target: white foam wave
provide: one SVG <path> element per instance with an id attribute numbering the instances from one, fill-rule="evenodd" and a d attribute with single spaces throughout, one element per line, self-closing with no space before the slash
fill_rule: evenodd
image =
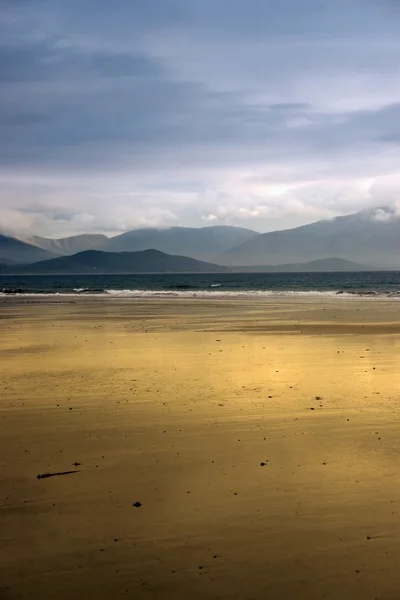
<path id="1" fill-rule="evenodd" d="M 114 290 L 110 289 L 105 291 L 105 295 L 114 297 L 127 298 L 209 298 L 213 299 L 218 298 L 241 298 L 245 299 L 256 298 L 310 298 L 361 299 L 384 299 L 389 297 L 393 298 L 397 296 L 386 292 L 377 293 L 365 292 L 347 292 L 340 290 L 237 290 L 230 291 L 217 289 L 211 290 L 142 290 L 136 289 Z M 400 299 L 399 294 L 396 298 Z"/>
<path id="2" fill-rule="evenodd" d="M 115 290 L 112 289 L 104 291 L 106 295 L 120 297 L 171 297 L 194 298 L 208 298 L 225 297 L 230 298 L 245 297 L 258 297 L 291 296 L 295 297 L 299 296 L 308 297 L 328 297 L 349 296 L 353 297 L 353 294 L 339 293 L 336 291 L 286 291 L 264 290 L 247 290 L 243 291 L 239 290 L 228 291 L 216 290 L 143 290 L 135 289 Z"/>
<path id="3" fill-rule="evenodd" d="M 209 298 L 213 299 L 220 298 L 232 299 L 239 298 L 247 299 L 254 298 L 304 298 L 315 299 L 322 298 L 347 299 L 367 299 L 371 300 L 388 299 L 388 298 L 400 300 L 400 293 L 386 292 L 347 292 L 340 290 L 262 290 L 233 290 L 229 291 L 225 290 L 157 290 L 125 289 L 121 290 L 113 289 L 104 290 L 103 292 L 92 292 L 86 288 L 74 288 L 73 292 L 64 291 L 60 292 L 28 292 L 18 293 L 0 292 L 0 296 L 25 297 L 37 297 L 41 298 L 48 297 L 113 298 L 202 298 Z M 84 294 L 80 293 L 85 290 Z"/>

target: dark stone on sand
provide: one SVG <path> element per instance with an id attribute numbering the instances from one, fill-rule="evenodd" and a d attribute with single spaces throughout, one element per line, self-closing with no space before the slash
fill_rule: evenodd
<path id="1" fill-rule="evenodd" d="M 138 501 L 134 503 L 133 502 L 133 507 L 138 508 L 142 506 L 142 503 Z"/>
<path id="2" fill-rule="evenodd" d="M 37 479 L 43 479 L 52 477 L 57 476 L 72 474 L 80 472 L 81 471 L 77 471 L 73 470 L 75 471 L 70 471 L 51 473 L 47 473 L 39 474 L 37 475 Z"/>

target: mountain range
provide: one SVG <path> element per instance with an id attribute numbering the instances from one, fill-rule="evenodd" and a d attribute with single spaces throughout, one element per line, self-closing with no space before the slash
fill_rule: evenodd
<path id="1" fill-rule="evenodd" d="M 215 261 L 226 252 L 240 244 L 249 240 L 258 234 L 254 231 L 238 227 L 222 226 L 213 226 L 201 228 L 175 227 L 164 229 L 147 228 L 129 231 L 117 236 L 110 238 L 103 235 L 93 234 L 88 234 L 55 240 L 36 236 L 23 240 L 52 253 L 63 255 L 70 255 L 82 251 L 91 249 L 112 252 L 131 252 L 151 249 L 155 249 L 168 254 L 177 255 L 183 255 L 203 261 Z"/>
<path id="2" fill-rule="evenodd" d="M 48 251 L 25 242 L 9 236 L 0 235 L 0 263 L 5 264 L 31 263 L 52 258 L 58 256 L 55 253 Z"/>
<path id="3" fill-rule="evenodd" d="M 171 255 L 155 250 L 149 250 L 134 252 L 113 253 L 94 250 L 88 250 L 69 256 L 65 256 L 25 265 L 0 266 L 0 273 L 25 274 L 76 274 L 93 273 L 97 274 L 116 273 L 213 273 L 229 272 L 228 268 L 210 263 L 196 260 L 188 257 Z"/>
<path id="4" fill-rule="evenodd" d="M 33 245 L 55 255 L 60 255 L 69 256 L 85 250 L 106 250 L 107 246 L 111 239 L 104 235 L 100 234 L 84 234 L 58 239 L 50 239 L 38 236 L 33 236 L 24 240 L 25 242 Z"/>
<path id="5" fill-rule="evenodd" d="M 297 265 L 334 257 L 361 266 L 370 264 L 371 268 L 400 269 L 400 216 L 388 208 L 365 210 L 355 214 L 317 222 L 291 229 L 260 234 L 252 230 L 237 227 L 221 226 L 197 228 L 175 227 L 167 229 L 142 229 L 130 231 L 111 238 L 98 234 L 87 234 L 54 240 L 36 236 L 19 240 L 8 236 L 0 236 L 0 264 L 27 264 L 63 256 L 70 256 L 89 250 L 102 251 L 106 253 L 120 253 L 156 250 L 169 255 L 182 256 L 209 263 L 231 267 L 236 271 L 241 267 L 245 270 L 273 270 L 277 267 L 293 268 Z"/>
<path id="6" fill-rule="evenodd" d="M 257 236 L 257 232 L 237 227 L 220 226 L 197 228 L 175 227 L 161 230 L 151 229 L 134 230 L 110 239 L 106 251 L 118 252 L 125 251 L 138 251 L 153 248 L 169 254 L 180 254 L 200 260 L 218 262 L 223 254 L 242 243 L 248 241 Z"/>
<path id="7" fill-rule="evenodd" d="M 270 266 L 226 267 L 193 259 L 186 257 L 166 254 L 155 250 L 149 250 L 134 252 L 111 253 L 102 251 L 88 250 L 69 256 L 60 257 L 35 263 L 14 265 L 0 264 L 0 274 L 6 275 L 25 274 L 97 274 L 170 273 L 217 273 L 252 272 L 256 273 L 309 272 L 370 271 L 375 269 L 370 267 L 335 258 L 323 259 L 306 263 L 299 263 Z"/>
<path id="8" fill-rule="evenodd" d="M 369 264 L 381 268 L 400 269 L 400 218 L 386 208 L 377 210 L 366 210 L 355 214 L 317 222 L 292 229 L 261 234 L 227 251 L 221 259 L 222 264 L 238 266 L 253 265 L 275 265 L 287 263 L 299 263 L 332 257 L 332 256 L 357 263 Z"/>

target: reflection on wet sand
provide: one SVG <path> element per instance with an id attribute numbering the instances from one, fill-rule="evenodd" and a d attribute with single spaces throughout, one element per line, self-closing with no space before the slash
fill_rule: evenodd
<path id="1" fill-rule="evenodd" d="M 32 305 L 10 299 L 1 306 L 0 347 L 2 374 L 0 482 L 3 493 L 0 528 L 6 549 L 0 560 L 1 578 L 0 598 L 116 598 L 120 597 L 181 599 L 396 598 L 400 492 L 398 461 L 400 314 L 396 302 L 288 301 L 284 302 L 116 301 L 43 302 Z M 40 473 L 76 470 L 72 477 L 35 478 Z"/>

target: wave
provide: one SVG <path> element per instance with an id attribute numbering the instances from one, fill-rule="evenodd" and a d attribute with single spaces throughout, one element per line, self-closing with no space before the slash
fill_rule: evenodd
<path id="1" fill-rule="evenodd" d="M 10 295 L 23 294 L 25 291 L 21 288 L 3 288 L 1 295 Z"/>
<path id="2" fill-rule="evenodd" d="M 227 291 L 218 290 L 214 291 L 210 290 L 158 290 L 141 290 L 137 289 L 131 290 L 127 289 L 123 290 L 114 290 L 105 290 L 105 295 L 124 297 L 181 297 L 192 298 L 201 297 L 205 298 L 228 297 L 234 298 L 239 297 L 262 297 L 285 296 L 334 297 L 339 295 L 338 291 L 309 291 L 305 290 L 300 291 L 294 290 L 279 291 L 273 290 L 233 290 Z M 339 294 L 344 296 L 349 295 L 345 292 Z"/>
<path id="3" fill-rule="evenodd" d="M 124 290 L 105 290 L 105 296 L 132 297 L 172 297 L 195 298 L 242 298 L 285 297 L 324 298 L 378 298 L 396 297 L 400 299 L 400 292 L 375 291 L 335 290 L 229 290 L 184 290 L 141 290 L 137 289 L 131 290 L 126 289 Z"/>

